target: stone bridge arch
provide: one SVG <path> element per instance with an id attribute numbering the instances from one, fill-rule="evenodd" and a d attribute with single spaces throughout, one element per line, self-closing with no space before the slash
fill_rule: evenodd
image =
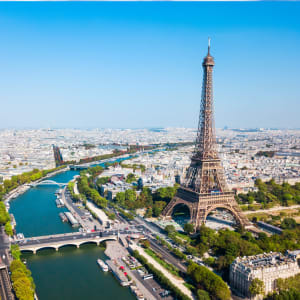
<path id="1" fill-rule="evenodd" d="M 34 247 L 31 249 L 25 249 L 22 251 L 31 251 L 35 254 L 39 251 L 41 250 L 45 250 L 49 249 L 57 251 L 57 247 L 56 246 L 46 245 L 48 246 Z"/>
<path id="2" fill-rule="evenodd" d="M 97 240 L 90 240 L 88 241 L 84 241 L 79 243 L 79 246 L 89 244 L 96 244 L 98 247 L 101 242 L 102 241 Z"/>
<path id="3" fill-rule="evenodd" d="M 62 245 L 57 245 L 56 248 L 57 251 L 65 247 L 68 247 L 73 246 L 79 248 L 80 244 L 79 243 L 75 243 L 69 242 L 70 243 L 60 244 Z"/>

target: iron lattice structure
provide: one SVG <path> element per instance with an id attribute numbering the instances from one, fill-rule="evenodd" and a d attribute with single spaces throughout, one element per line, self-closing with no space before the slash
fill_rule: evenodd
<path id="1" fill-rule="evenodd" d="M 194 151 L 191 159 L 191 163 L 187 171 L 184 179 L 174 198 L 171 200 L 162 213 L 164 217 L 171 217 L 174 207 L 179 204 L 184 204 L 190 209 L 191 223 L 197 228 L 204 224 L 209 213 L 216 208 L 223 208 L 228 210 L 232 213 L 239 224 L 243 226 L 251 225 L 248 219 L 243 215 L 241 210 L 235 200 L 234 193 L 230 191 L 226 183 L 224 172 L 221 161 L 218 154 L 215 132 L 213 106 L 213 74 L 214 60 L 210 53 L 210 46 L 209 44 L 207 56 L 204 59 L 202 64 L 204 73 L 203 80 L 200 114 L 197 134 Z"/>

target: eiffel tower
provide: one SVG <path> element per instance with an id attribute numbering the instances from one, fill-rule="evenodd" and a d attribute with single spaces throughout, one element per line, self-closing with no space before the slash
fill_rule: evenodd
<path id="1" fill-rule="evenodd" d="M 214 122 L 213 111 L 213 75 L 214 59 L 210 53 L 210 38 L 208 44 L 208 54 L 204 59 L 202 65 L 204 70 L 200 115 L 195 146 L 190 165 L 187 170 L 186 175 L 174 198 L 169 203 L 162 212 L 163 217 L 171 217 L 174 207 L 180 204 L 184 204 L 189 208 L 191 220 L 190 221 L 197 229 L 204 224 L 209 213 L 217 208 L 222 208 L 230 211 L 241 226 L 247 226 L 251 224 L 243 214 L 234 197 L 234 193 L 230 191 L 226 183 L 224 172 L 218 153 L 217 148 Z"/>

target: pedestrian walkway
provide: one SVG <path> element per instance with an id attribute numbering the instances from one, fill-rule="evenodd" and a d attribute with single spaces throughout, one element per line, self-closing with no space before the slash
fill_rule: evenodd
<path id="1" fill-rule="evenodd" d="M 248 210 L 250 211 L 244 211 L 243 213 L 247 215 L 248 214 L 263 213 L 267 213 L 272 212 L 279 211 L 283 210 L 296 209 L 300 208 L 300 207 L 299 203 L 298 205 L 286 206 L 276 206 L 272 208 L 267 209 L 263 209 L 252 211 Z"/>
<path id="2" fill-rule="evenodd" d="M 140 255 L 144 256 L 148 261 L 151 264 L 158 270 L 162 272 L 170 281 L 186 295 L 191 299 L 194 299 L 194 297 L 191 291 L 184 285 L 185 281 L 182 279 L 180 279 L 172 274 L 168 271 L 155 260 L 145 252 L 143 248 L 140 247 L 136 244 L 131 244 L 130 247 L 132 250 L 136 250 L 138 251 Z"/>
<path id="3" fill-rule="evenodd" d="M 74 184 L 74 193 L 75 195 L 79 195 L 79 193 L 77 185 L 77 181 L 75 179 Z"/>

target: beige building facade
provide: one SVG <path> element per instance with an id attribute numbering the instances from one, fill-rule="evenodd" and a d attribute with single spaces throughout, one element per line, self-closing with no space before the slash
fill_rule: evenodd
<path id="1" fill-rule="evenodd" d="M 249 292 L 249 287 L 253 279 L 257 278 L 264 282 L 265 288 L 265 294 L 272 292 L 276 289 L 276 280 L 279 278 L 285 278 L 293 276 L 300 273 L 300 269 L 295 252 L 289 251 L 284 255 L 280 253 L 266 253 L 253 256 L 241 257 L 236 258 L 230 267 L 230 283 L 231 287 L 242 295 L 247 297 L 251 296 Z"/>

